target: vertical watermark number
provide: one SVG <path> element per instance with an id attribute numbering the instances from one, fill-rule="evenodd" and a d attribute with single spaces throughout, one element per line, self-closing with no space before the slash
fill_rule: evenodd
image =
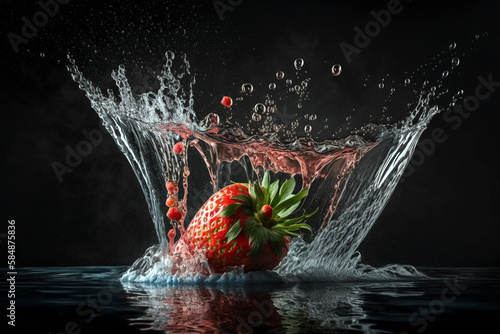
<path id="1" fill-rule="evenodd" d="M 7 309 L 7 319 L 8 325 L 15 327 L 16 313 L 15 301 L 16 283 L 16 275 L 17 275 L 15 263 L 15 220 L 8 220 L 7 245 L 8 254 L 7 259 L 7 277 L 8 289 L 7 296 L 9 301 Z"/>

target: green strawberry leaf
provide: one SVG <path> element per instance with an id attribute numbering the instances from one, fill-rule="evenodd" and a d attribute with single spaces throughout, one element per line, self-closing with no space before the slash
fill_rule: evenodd
<path id="1" fill-rule="evenodd" d="M 262 252 L 264 246 L 267 242 L 269 240 L 269 236 L 268 229 L 266 228 L 257 228 L 255 235 L 255 238 L 252 240 L 251 245 L 251 252 L 253 257 L 258 257 Z"/>
<path id="2" fill-rule="evenodd" d="M 269 171 L 266 171 L 262 180 L 262 184 L 261 184 L 263 189 L 267 189 L 268 185 L 269 187 L 270 178 Z"/>
<path id="3" fill-rule="evenodd" d="M 243 204 L 241 203 L 232 203 L 234 204 L 230 204 L 223 208 L 222 212 L 220 213 L 220 217 L 232 217 L 235 213 L 238 208 Z"/>
<path id="4" fill-rule="evenodd" d="M 308 189 L 305 189 L 296 194 L 281 202 L 274 208 L 275 212 L 279 213 L 281 211 L 286 208 L 288 208 L 300 202 L 303 198 L 307 196 L 308 192 Z"/>
<path id="5" fill-rule="evenodd" d="M 271 184 L 268 189 L 269 199 L 268 203 L 272 206 L 273 206 L 273 203 L 278 200 L 277 197 L 277 196 L 279 189 L 279 180 L 277 180 Z"/>
<path id="6" fill-rule="evenodd" d="M 244 205 L 240 208 L 242 208 L 243 213 L 249 216 L 253 216 L 253 209 L 248 207 Z"/>
<path id="7" fill-rule="evenodd" d="M 265 206 L 265 195 L 263 191 L 259 185 L 257 183 L 254 187 L 255 192 L 256 196 L 256 200 L 257 208 L 259 208 L 260 209 L 264 204 Z"/>
<path id="8" fill-rule="evenodd" d="M 295 218 L 284 220 L 282 224 L 285 226 L 287 226 L 295 224 L 300 222 L 314 215 L 319 209 L 319 206 L 317 209 L 312 212 L 308 214 L 304 214 L 302 216 Z M 305 209 L 304 212 L 305 213 Z"/>
<path id="9" fill-rule="evenodd" d="M 253 207 L 253 203 L 251 197 L 246 195 L 235 195 L 237 196 L 233 196 L 229 198 L 233 200 L 238 200 L 244 202 L 242 203 L 251 208 Z"/>
<path id="10" fill-rule="evenodd" d="M 235 224 L 230 228 L 226 234 L 227 239 L 227 243 L 228 243 L 235 239 L 241 233 L 242 229 L 241 225 L 240 220 L 237 220 Z"/>
<path id="11" fill-rule="evenodd" d="M 288 232 L 293 231 L 295 231 L 301 228 L 303 228 L 308 229 L 312 234 L 312 229 L 309 225 L 305 223 L 301 223 L 301 224 L 288 225 L 286 228 Z"/>
<path id="12" fill-rule="evenodd" d="M 282 211 L 278 213 L 278 216 L 283 218 L 288 216 L 295 212 L 295 211 L 298 207 L 300 204 L 300 202 L 299 202 L 295 204 L 289 207 L 289 208 Z"/>
<path id="13" fill-rule="evenodd" d="M 248 218 L 245 223 L 244 232 L 247 235 L 251 236 L 258 227 L 258 225 L 255 219 L 253 218 Z"/>
<path id="14" fill-rule="evenodd" d="M 280 201 L 286 200 L 292 193 L 295 187 L 296 183 L 294 177 L 291 178 L 283 183 L 279 192 L 279 197 Z"/>
<path id="15" fill-rule="evenodd" d="M 276 255 L 281 256 L 283 248 L 286 244 L 284 237 L 279 232 L 275 231 L 270 231 L 269 236 L 270 247 Z"/>

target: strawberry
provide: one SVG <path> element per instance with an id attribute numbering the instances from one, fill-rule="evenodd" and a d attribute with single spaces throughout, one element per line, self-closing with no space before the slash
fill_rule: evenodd
<path id="1" fill-rule="evenodd" d="M 233 102 L 231 98 L 227 96 L 224 96 L 222 100 L 221 99 L 221 104 L 228 108 L 230 108 L 232 106 Z"/>
<path id="2" fill-rule="evenodd" d="M 249 184 L 237 183 L 226 187 L 215 194 L 205 203 L 192 220 L 187 230 L 187 242 L 198 248 L 205 250 L 205 254 L 212 271 L 223 274 L 227 267 L 244 266 L 244 271 L 270 270 L 277 266 L 282 259 L 287 254 L 289 240 L 287 235 L 298 236 L 295 231 L 302 228 L 312 231 L 310 225 L 301 222 L 316 213 L 318 209 L 311 213 L 295 218 L 286 218 L 293 214 L 300 204 L 301 200 L 307 195 L 308 189 L 303 190 L 296 194 L 292 193 L 295 187 L 295 180 L 292 178 L 283 183 L 280 189 L 279 180 L 270 184 L 270 174 L 266 171 L 261 184 Z"/>
<path id="3" fill-rule="evenodd" d="M 169 197 L 166 201 L 166 205 L 169 207 L 173 207 L 175 204 L 175 199 L 171 197 Z"/>
<path id="4" fill-rule="evenodd" d="M 177 142 L 173 147 L 172 151 L 176 154 L 182 154 L 184 152 L 185 148 L 185 146 L 183 142 Z"/>
<path id="5" fill-rule="evenodd" d="M 173 221 L 179 221 L 182 219 L 183 215 L 181 211 L 176 207 L 174 206 L 169 209 L 167 213 L 167 217 L 171 219 Z"/>
<path id="6" fill-rule="evenodd" d="M 167 181 L 166 184 L 166 188 L 169 193 L 174 193 L 177 187 L 177 183 L 172 181 Z"/>

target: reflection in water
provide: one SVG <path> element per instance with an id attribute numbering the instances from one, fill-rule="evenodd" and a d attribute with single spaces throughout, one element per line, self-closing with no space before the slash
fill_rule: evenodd
<path id="1" fill-rule="evenodd" d="M 408 288 L 415 284 L 409 281 L 386 282 L 352 282 L 321 284 L 285 285 L 267 284 L 256 286 L 241 285 L 231 286 L 159 286 L 124 283 L 125 290 L 130 293 L 130 304 L 146 309 L 144 316 L 131 320 L 132 325 L 141 327 L 145 330 L 153 330 L 164 331 L 168 333 L 207 332 L 225 333 L 280 332 L 295 333 L 313 331 L 352 330 L 368 333 L 378 332 L 370 321 L 364 308 L 367 298 L 375 288 L 379 295 L 387 295 L 391 297 L 408 296 Z M 398 289 L 407 290 L 398 294 Z"/>

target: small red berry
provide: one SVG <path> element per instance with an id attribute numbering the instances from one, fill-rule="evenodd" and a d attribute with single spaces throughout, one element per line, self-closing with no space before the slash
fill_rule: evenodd
<path id="1" fill-rule="evenodd" d="M 232 106 L 233 102 L 231 98 L 227 96 L 224 96 L 222 99 L 221 104 L 228 108 L 230 108 Z"/>
<path id="2" fill-rule="evenodd" d="M 177 154 L 181 154 L 184 150 L 185 149 L 184 144 L 183 142 L 179 142 L 174 145 L 172 151 L 173 149 L 173 152 Z"/>
<path id="3" fill-rule="evenodd" d="M 171 219 L 173 221 L 180 221 L 182 218 L 182 214 L 177 207 L 171 207 L 167 213 L 167 217 Z"/>
<path id="4" fill-rule="evenodd" d="M 265 222 L 269 221 L 272 217 L 273 211 L 272 207 L 269 205 L 263 205 L 260 211 L 261 217 L 264 221 Z"/>
<path id="5" fill-rule="evenodd" d="M 166 202 L 166 205 L 169 207 L 173 207 L 175 204 L 175 200 L 173 198 L 169 197 Z"/>
<path id="6" fill-rule="evenodd" d="M 166 188 L 169 193 L 174 193 L 176 188 L 177 188 L 177 184 L 176 182 L 168 181 L 166 183 Z"/>

